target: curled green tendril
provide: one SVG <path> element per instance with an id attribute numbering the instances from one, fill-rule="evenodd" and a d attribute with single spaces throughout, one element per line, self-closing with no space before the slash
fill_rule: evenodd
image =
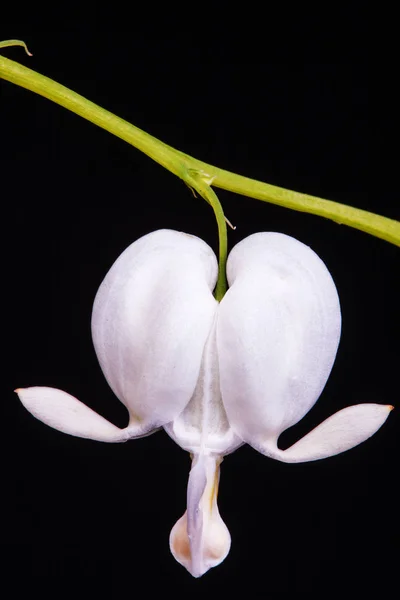
<path id="1" fill-rule="evenodd" d="M 0 48 L 15 46 L 22 46 L 25 50 L 26 54 L 29 56 L 33 56 L 28 49 L 26 43 L 20 40 L 13 39 L 9 39 L 11 40 L 0 41 Z"/>

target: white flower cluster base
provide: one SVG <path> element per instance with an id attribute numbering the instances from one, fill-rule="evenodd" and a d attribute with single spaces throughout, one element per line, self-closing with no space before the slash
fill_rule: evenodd
<path id="1" fill-rule="evenodd" d="M 310 248 L 289 236 L 278 233 L 260 233 L 249 236 L 233 248 L 227 262 L 228 291 L 219 304 L 212 295 L 218 272 L 217 259 L 210 247 L 197 237 L 170 230 L 160 230 L 144 236 L 126 249 L 112 267 L 99 288 L 93 307 L 92 330 L 94 345 L 102 370 L 113 391 L 129 411 L 129 425 L 124 429 L 118 428 L 66 392 L 48 387 L 34 387 L 16 390 L 22 403 L 36 417 L 48 425 L 69 434 L 106 442 L 119 442 L 143 436 L 162 426 L 176 443 L 192 454 L 192 466 L 188 480 L 187 510 L 170 532 L 171 554 L 196 578 L 224 560 L 230 549 L 230 534 L 218 511 L 217 495 L 221 458 L 246 442 L 266 456 L 286 462 L 312 461 L 340 453 L 369 438 L 385 421 L 392 407 L 378 404 L 362 404 L 346 408 L 333 415 L 284 452 L 278 448 L 277 441 L 282 432 L 296 423 L 309 411 L 320 395 L 330 374 L 339 342 L 341 326 L 340 306 L 335 285 L 324 263 Z"/>

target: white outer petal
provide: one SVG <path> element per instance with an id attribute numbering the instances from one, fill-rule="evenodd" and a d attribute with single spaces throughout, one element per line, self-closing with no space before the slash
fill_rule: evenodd
<path id="1" fill-rule="evenodd" d="M 144 423 L 148 429 L 158 427 L 173 420 L 184 408 L 191 398 L 198 378 L 204 346 L 212 324 L 217 305 L 212 293 L 217 277 L 217 260 L 211 248 L 197 237 L 170 230 L 159 230 L 143 237 L 127 248 L 113 265 L 100 287 L 94 303 L 92 318 L 92 332 L 94 345 L 102 370 L 113 391 L 129 410 L 132 423 L 137 422 Z"/>
<path id="2" fill-rule="evenodd" d="M 250 236 L 238 244 L 228 256 L 227 275 L 230 288 L 220 304 L 217 329 L 217 340 L 222 398 L 230 423 L 237 434 L 246 442 L 258 449 L 265 442 L 275 442 L 283 430 L 299 421 L 310 409 L 319 397 L 329 375 L 335 358 L 340 336 L 341 322 L 340 307 L 335 285 L 324 263 L 309 247 L 289 236 L 277 233 L 259 233 Z"/>

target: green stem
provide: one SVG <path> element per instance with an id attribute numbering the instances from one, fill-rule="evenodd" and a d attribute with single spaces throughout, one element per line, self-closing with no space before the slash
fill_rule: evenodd
<path id="1" fill-rule="evenodd" d="M 227 230 L 226 223 L 222 207 L 217 196 L 205 179 L 203 172 L 193 169 L 189 169 L 189 175 L 190 179 L 186 180 L 189 186 L 197 190 L 202 197 L 212 206 L 217 221 L 219 236 L 219 264 L 217 284 L 214 291 L 214 295 L 217 301 L 221 301 L 227 289 L 226 274 L 226 264 L 228 251 Z"/>
<path id="2" fill-rule="evenodd" d="M 216 176 L 213 181 L 214 186 L 243 195 L 298 211 L 314 214 L 334 221 L 339 224 L 344 224 L 360 230 L 387 241 L 400 247 L 400 222 L 395 220 L 344 204 L 301 193 L 251 179 L 216 168 L 212 169 L 205 165 L 203 166 Z"/>
<path id="3" fill-rule="evenodd" d="M 181 176 L 180 170 L 182 166 L 179 160 L 179 152 L 170 147 L 126 121 L 120 118 L 62 85 L 13 61 L 0 56 L 0 77 L 36 93 L 64 107 L 131 144 L 176 175 Z"/>
<path id="4" fill-rule="evenodd" d="M 209 165 L 171 147 L 129 123 L 56 82 L 17 63 L 0 56 L 0 77 L 37 93 L 57 103 L 119 137 L 140 150 L 179 177 L 195 190 L 212 205 L 216 216 L 219 230 L 220 252 L 220 269 L 225 273 L 224 267 L 226 256 L 223 247 L 225 243 L 226 227 L 221 225 L 222 209 L 217 197 L 211 189 L 211 185 L 264 201 L 280 205 L 295 210 L 312 213 L 358 229 L 394 244 L 400 247 L 400 222 L 349 206 L 289 190 L 258 181 Z M 17 40 L 10 40 L 6 42 L 0 42 L 0 48 L 11 45 L 20 45 L 26 47 L 24 43 Z M 224 283 L 220 281 L 220 290 L 224 289 Z"/>

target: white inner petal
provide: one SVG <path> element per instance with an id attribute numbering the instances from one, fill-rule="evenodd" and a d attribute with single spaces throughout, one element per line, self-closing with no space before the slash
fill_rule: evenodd
<path id="1" fill-rule="evenodd" d="M 228 421 L 221 397 L 219 371 L 216 340 L 216 325 L 218 309 L 204 349 L 198 379 L 194 392 L 188 404 L 179 416 L 172 422 L 163 427 L 174 441 L 184 449 L 193 453 L 205 453 L 214 452 L 224 456 L 242 445 L 242 440 L 235 435 Z"/>

